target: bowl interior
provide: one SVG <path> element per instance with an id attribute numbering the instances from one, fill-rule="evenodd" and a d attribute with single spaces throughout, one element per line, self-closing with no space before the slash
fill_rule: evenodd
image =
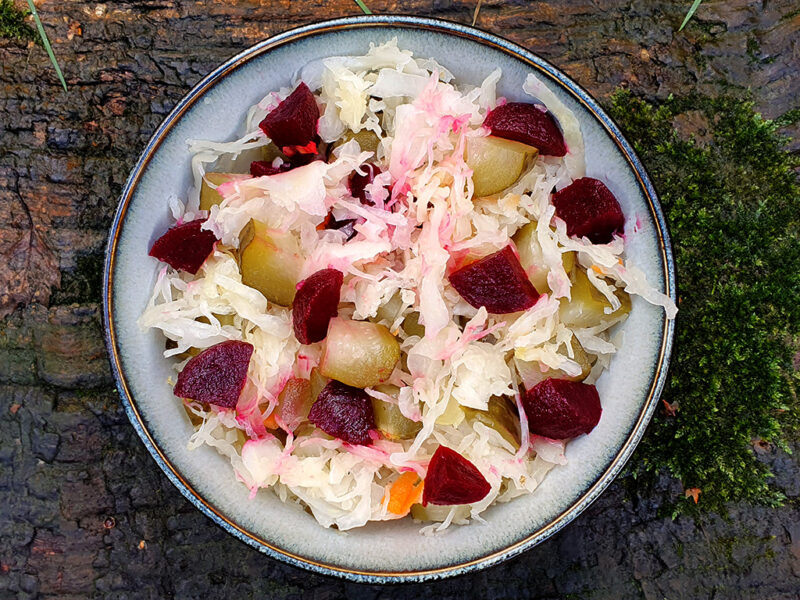
<path id="1" fill-rule="evenodd" d="M 528 72 L 536 72 L 580 119 L 587 150 L 587 174 L 604 180 L 620 200 L 629 222 L 640 222 L 637 231 L 628 230 L 628 254 L 660 290 L 670 294 L 666 244 L 641 178 L 619 144 L 593 109 L 591 99 L 581 99 L 543 69 L 549 68 L 514 55 L 495 38 L 480 40 L 432 21 L 350 19 L 347 28 L 339 24 L 311 27 L 252 48 L 201 83 L 204 93 L 191 92 L 156 135 L 126 187 L 109 247 L 107 304 L 109 339 L 122 396 L 133 422 L 159 464 L 188 498 L 231 532 L 273 556 L 317 570 L 361 580 L 412 579 L 434 577 L 496 562 L 548 536 L 585 507 L 613 476 L 640 437 L 655 402 L 668 351 L 670 327 L 664 322 L 663 311 L 635 298 L 629 320 L 623 326 L 625 344 L 598 385 L 603 402 L 603 416 L 595 431 L 568 444 L 569 465 L 553 470 L 534 494 L 492 508 L 485 513 L 487 524 L 450 528 L 445 535 L 420 536 L 420 525 L 407 520 L 376 524 L 344 533 L 320 527 L 313 518 L 297 507 L 281 503 L 271 492 L 262 490 L 252 501 L 245 486 L 236 483 L 228 461 L 207 446 L 190 452 L 186 446 L 192 428 L 167 382 L 171 368 L 162 355 L 164 343 L 159 332 L 142 333 L 135 323 L 147 302 L 157 271 L 157 262 L 147 256 L 151 243 L 170 223 L 167 200 L 171 194 L 182 198 L 190 184 L 188 138 L 227 140 L 240 135 L 245 110 L 271 90 L 288 84 L 298 68 L 319 57 L 364 53 L 371 43 L 397 38 L 400 46 L 422 56 L 436 58 L 463 82 L 479 83 L 498 65 L 504 73 L 497 92 L 512 100 L 525 98 L 521 86 Z"/>

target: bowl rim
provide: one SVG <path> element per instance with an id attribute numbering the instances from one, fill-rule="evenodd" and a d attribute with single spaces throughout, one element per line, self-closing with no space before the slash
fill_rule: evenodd
<path id="1" fill-rule="evenodd" d="M 103 277 L 103 316 L 106 344 L 115 382 L 129 420 L 156 463 L 185 498 L 218 525 L 237 538 L 273 558 L 324 575 L 331 575 L 361 583 L 421 582 L 463 574 L 492 566 L 520 554 L 550 537 L 576 518 L 600 495 L 619 473 L 640 441 L 653 414 L 666 381 L 674 337 L 675 320 L 664 319 L 660 349 L 650 389 L 628 437 L 609 465 L 575 501 L 550 522 L 503 549 L 457 564 L 410 571 L 367 571 L 327 564 L 282 549 L 248 531 L 232 521 L 200 495 L 172 464 L 156 443 L 147 428 L 130 391 L 122 368 L 113 321 L 113 274 L 120 231 L 132 197 L 140 179 L 163 140 L 183 114 L 212 87 L 243 64 L 277 47 L 321 33 L 369 27 L 389 27 L 428 30 L 467 39 L 508 54 L 556 81 L 594 116 L 613 140 L 633 171 L 648 204 L 655 224 L 667 295 L 677 302 L 675 265 L 665 219 L 654 188 L 645 168 L 617 125 L 586 90 L 548 62 L 515 43 L 473 27 L 441 19 L 406 15 L 362 15 L 328 20 L 294 28 L 270 37 L 245 49 L 209 73 L 184 96 L 154 132 L 138 159 L 125 184 L 109 231 Z"/>

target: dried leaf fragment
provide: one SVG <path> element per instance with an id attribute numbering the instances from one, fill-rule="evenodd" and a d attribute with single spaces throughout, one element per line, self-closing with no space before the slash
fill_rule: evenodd
<path id="1" fill-rule="evenodd" d="M 11 313 L 17 306 L 35 302 L 46 304 L 50 298 L 51 288 L 60 286 L 61 277 L 57 258 L 34 228 L 30 226 L 13 245 L 0 256 L 0 319 Z"/>
<path id="2" fill-rule="evenodd" d="M 691 497 L 694 501 L 695 504 L 698 504 L 699 496 L 702 490 L 698 488 L 690 488 L 685 490 L 684 497 L 688 498 Z"/>
<path id="3" fill-rule="evenodd" d="M 668 403 L 664 398 L 662 401 L 666 415 L 672 417 L 676 415 L 679 409 L 678 400 L 672 403 Z"/>

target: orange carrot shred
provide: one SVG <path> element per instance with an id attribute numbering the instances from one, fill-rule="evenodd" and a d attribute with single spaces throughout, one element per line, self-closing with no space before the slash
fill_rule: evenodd
<path id="1" fill-rule="evenodd" d="M 264 419 L 264 424 L 267 429 L 278 429 L 279 426 L 276 420 L 276 416 L 277 410 L 273 410 L 273 412 L 269 416 Z"/>
<path id="2" fill-rule="evenodd" d="M 410 511 L 412 505 L 420 499 L 423 489 L 424 483 L 415 472 L 409 471 L 404 473 L 390 486 L 389 491 L 388 511 L 393 514 L 402 516 L 406 514 Z"/>

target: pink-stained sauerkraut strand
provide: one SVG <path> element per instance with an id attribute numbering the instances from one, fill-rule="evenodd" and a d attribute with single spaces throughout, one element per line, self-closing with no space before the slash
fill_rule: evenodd
<path id="1" fill-rule="evenodd" d="M 139 326 L 160 329 L 167 338 L 165 357 L 175 357 L 176 388 L 195 427 L 189 446 L 210 445 L 231 461 L 233 479 L 245 484 L 253 497 L 272 490 L 282 498 L 305 505 L 321 525 L 345 530 L 383 520 L 413 517 L 426 535 L 468 523 L 494 504 L 522 496 L 547 483 L 546 472 L 566 463 L 564 448 L 571 438 L 591 433 L 601 419 L 603 400 L 593 385 L 612 360 L 621 339 L 613 330 L 631 312 L 631 293 L 664 307 L 669 319 L 676 310 L 670 299 L 652 287 L 626 257 L 621 206 L 601 181 L 586 177 L 583 140 L 577 119 L 544 83 L 531 74 L 512 102 L 496 97 L 499 69 L 479 81 L 461 82 L 433 58 L 417 57 L 392 40 L 370 46 L 365 55 L 327 58 L 302 67 L 288 87 L 264 91 L 265 98 L 242 115 L 244 135 L 233 142 L 190 141 L 195 184 L 184 199 L 168 201 L 172 217 L 205 243 L 176 243 L 152 256 L 165 260 Z"/>

